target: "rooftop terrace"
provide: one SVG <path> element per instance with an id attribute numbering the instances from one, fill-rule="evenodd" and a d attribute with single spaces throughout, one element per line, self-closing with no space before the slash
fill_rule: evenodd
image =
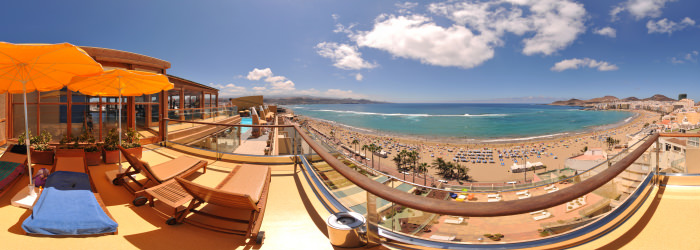
<path id="1" fill-rule="evenodd" d="M 43 248 L 84 249 L 98 247 L 106 249 L 334 249 L 329 240 L 325 221 L 332 211 L 327 199 L 337 199 L 341 206 L 363 213 L 368 213 L 367 190 L 361 187 L 324 154 L 312 155 L 308 145 L 302 147 L 306 156 L 303 167 L 295 168 L 288 156 L 263 156 L 256 139 L 240 144 L 252 143 L 258 145 L 247 156 L 209 157 L 186 152 L 210 152 L 200 150 L 188 151 L 184 145 L 176 145 L 172 148 L 153 145 L 145 145 L 142 159 L 152 165 L 168 161 L 184 154 L 206 160 L 209 164 L 206 174 L 198 172 L 187 178 L 196 183 L 213 188 L 242 160 L 251 165 L 270 166 L 273 171 L 268 203 L 261 229 L 266 232 L 266 239 L 263 245 L 257 245 L 243 236 L 215 232 L 188 224 L 170 226 L 165 223 L 172 209 L 156 200 L 156 207 L 132 205 L 133 196 L 122 187 L 113 185 L 105 176 L 105 172 L 116 170 L 117 164 L 105 164 L 90 167 L 91 176 L 109 212 L 119 224 L 118 234 L 86 237 L 43 237 L 27 236 L 20 226 L 32 211 L 10 206 L 10 198 L 28 183 L 26 175 L 0 199 L 0 228 L 8 229 L 0 238 L 6 239 L 5 249 L 39 249 Z M 691 178 L 689 182 L 678 181 L 679 176 L 656 177 L 647 164 L 655 160 L 648 151 L 629 162 L 625 169 L 637 169 L 638 173 L 631 179 L 629 170 L 623 173 L 621 186 L 615 186 L 617 180 L 600 186 L 574 203 L 567 203 L 547 208 L 548 217 L 530 213 L 488 217 L 438 215 L 410 208 L 390 215 L 395 203 L 378 198 L 375 210 L 384 219 L 379 223 L 382 231 L 381 245 L 363 249 L 407 248 L 426 249 L 433 247 L 465 248 L 472 247 L 501 248 L 565 248 L 575 246 L 581 249 L 599 248 L 608 249 L 639 249 L 682 248 L 700 243 L 693 234 L 695 226 L 700 225 L 700 216 L 692 210 L 700 204 L 699 182 Z M 549 180 L 552 184 L 528 187 L 518 190 L 503 190 L 496 195 L 510 204 L 523 205 L 523 190 L 528 190 L 526 201 L 541 197 L 570 193 L 581 187 L 580 183 L 596 176 L 580 174 L 567 180 Z M 368 174 L 372 181 L 402 193 L 411 193 L 423 187 L 388 176 Z M 463 206 L 507 204 L 488 202 L 493 194 L 475 192 L 476 202 L 459 204 Z M 475 242 L 485 232 L 502 232 L 507 236 L 500 242 Z M 613 157 L 612 168 L 627 161 L 625 157 L 633 154 L 635 150 L 646 151 L 639 143 L 631 147 L 624 155 Z M 448 191 L 423 193 L 422 201 L 429 203 L 442 199 Z M 562 231 L 550 236 L 537 234 L 539 228 L 558 228 Z M 597 209 L 611 205 L 614 212 L 607 220 Z M 587 232 L 563 239 L 570 232 L 575 232 L 580 229 Z M 576 230 L 560 228 L 566 223 L 578 226 Z M 578 225 L 579 218 L 593 218 L 582 225 Z M 268 136 L 275 136 L 275 129 L 259 141 L 266 142 Z M 543 240 L 545 244 L 531 245 L 527 242 Z M 444 241 L 439 239 L 453 236 L 458 240 Z M 614 197 L 618 194 L 625 194 L 624 198 Z M 323 194 L 321 189 L 327 189 L 329 194 Z M 339 159 L 343 159 L 342 155 L 332 154 Z M 34 165 L 38 168 L 51 166 Z M 654 180 L 661 178 L 660 185 Z M 612 214 L 601 210 L 606 215 Z"/>

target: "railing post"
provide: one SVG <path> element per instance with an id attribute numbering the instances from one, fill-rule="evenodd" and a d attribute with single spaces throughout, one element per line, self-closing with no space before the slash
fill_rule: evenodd
<path id="1" fill-rule="evenodd" d="M 300 158 L 300 157 L 296 149 L 296 144 L 297 130 L 295 127 L 294 132 L 294 136 L 292 139 L 291 152 L 293 156 L 294 154 L 294 172 L 296 173 L 299 164 Z"/>
<path id="2" fill-rule="evenodd" d="M 163 133 L 164 145 L 165 146 L 167 147 L 168 139 L 168 126 L 169 120 L 165 120 L 165 124 Z"/>
<path id="3" fill-rule="evenodd" d="M 213 136 L 213 140 L 216 146 L 216 155 L 217 160 L 221 160 L 223 155 L 220 151 L 219 148 L 218 138 L 215 133 Z"/>
<path id="4" fill-rule="evenodd" d="M 367 241 L 367 248 L 376 246 L 380 244 L 380 240 L 378 230 L 379 216 L 377 212 L 377 208 L 376 206 L 377 200 L 377 196 L 373 195 L 370 191 L 366 192 L 367 196 L 367 202 L 366 200 L 367 208 L 367 227 L 366 231 Z"/>
<path id="5" fill-rule="evenodd" d="M 659 177 L 660 158 L 660 149 L 661 151 L 660 144 L 660 135 L 656 140 L 656 165 L 654 168 L 654 184 L 660 184 L 658 179 Z"/>

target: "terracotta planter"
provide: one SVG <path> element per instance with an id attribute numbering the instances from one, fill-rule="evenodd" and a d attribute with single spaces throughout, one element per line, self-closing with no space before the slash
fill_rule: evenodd
<path id="1" fill-rule="evenodd" d="M 95 166 L 100 164 L 101 162 L 101 155 L 102 155 L 100 151 L 97 151 L 93 152 L 85 152 L 86 160 L 88 166 Z"/>
<path id="2" fill-rule="evenodd" d="M 108 164 L 113 163 L 118 163 L 119 159 L 119 150 L 107 150 L 103 149 L 102 154 L 104 161 L 104 162 Z"/>
<path id="3" fill-rule="evenodd" d="M 54 159 L 54 154 L 55 154 L 53 150 L 47 151 L 36 151 L 33 149 L 31 149 L 31 153 L 32 163 L 37 164 L 49 165 L 53 165 Z"/>
<path id="4" fill-rule="evenodd" d="M 118 163 L 119 161 L 119 150 L 107 151 L 109 150 L 103 150 L 103 158 L 106 164 L 107 163 Z M 126 151 L 134 155 L 139 159 L 141 159 L 142 155 L 142 147 L 135 147 L 137 148 L 132 148 L 126 149 Z M 122 162 L 126 162 L 126 158 L 122 157 Z"/>

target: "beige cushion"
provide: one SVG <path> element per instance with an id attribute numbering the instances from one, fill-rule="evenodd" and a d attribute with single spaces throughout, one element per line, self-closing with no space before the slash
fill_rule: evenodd
<path id="1" fill-rule="evenodd" d="M 59 157 L 56 157 L 56 164 L 55 171 L 65 171 L 85 173 L 85 163 L 84 158 L 80 157 L 68 157 L 63 156 Z"/>
<path id="2" fill-rule="evenodd" d="M 1 161 L 12 162 L 23 164 L 24 164 L 27 159 L 27 156 L 25 155 L 13 153 L 8 150 L 7 152 L 6 150 L 0 158 Z"/>
<path id="3" fill-rule="evenodd" d="M 220 184 L 218 188 L 224 191 L 245 195 L 249 195 L 253 202 L 257 204 L 262 194 L 263 188 L 267 180 L 267 175 L 270 170 L 268 166 L 239 165 L 233 170 L 231 178 Z"/>
<path id="4" fill-rule="evenodd" d="M 181 156 L 177 158 L 154 166 L 149 166 L 147 162 L 142 162 L 145 168 L 150 168 L 151 171 L 155 178 L 159 180 L 159 182 L 164 182 L 171 179 L 198 164 L 201 161 L 198 159 L 186 156 Z"/>

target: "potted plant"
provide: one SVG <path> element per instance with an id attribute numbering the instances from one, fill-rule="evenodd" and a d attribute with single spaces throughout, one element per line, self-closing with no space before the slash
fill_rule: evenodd
<path id="1" fill-rule="evenodd" d="M 119 145 L 119 135 L 116 128 L 112 128 L 108 133 L 102 145 L 103 158 L 106 163 L 115 163 L 119 162 L 119 151 L 117 146 Z M 133 129 L 127 129 L 124 134 L 122 141 L 122 147 L 126 149 L 126 151 L 134 155 L 140 159 L 142 155 L 142 149 L 141 145 L 139 141 L 139 134 Z M 123 157 L 122 162 L 126 160 Z"/>
<path id="2" fill-rule="evenodd" d="M 140 135 L 136 130 L 132 128 L 129 128 L 125 131 L 122 142 L 122 147 L 126 149 L 126 151 L 132 154 L 138 158 L 139 159 L 141 159 L 142 155 L 142 147 L 139 139 Z"/>
<path id="3" fill-rule="evenodd" d="M 24 133 L 23 133 L 18 136 L 18 140 L 17 145 L 12 147 L 11 150 L 11 152 L 19 154 L 23 154 L 25 155 L 27 154 L 26 145 L 26 136 L 27 136 L 26 132 Z M 31 137 L 31 133 L 29 133 L 30 139 Z"/>
<path id="4" fill-rule="evenodd" d="M 101 160 L 101 153 L 98 146 L 95 143 L 95 139 L 93 135 L 86 130 L 83 130 L 82 134 L 74 141 L 82 143 L 82 146 L 81 146 L 85 153 L 87 165 L 92 166 L 99 165 Z"/>
<path id="5" fill-rule="evenodd" d="M 37 164 L 52 165 L 54 160 L 54 150 L 49 144 L 52 138 L 51 134 L 44 130 L 37 136 L 32 137 L 29 133 L 31 146 L 32 162 Z"/>
<path id="6" fill-rule="evenodd" d="M 105 163 L 117 163 L 119 160 L 118 139 L 118 133 L 116 128 L 112 128 L 107 134 L 102 145 L 102 149 L 103 157 Z"/>

